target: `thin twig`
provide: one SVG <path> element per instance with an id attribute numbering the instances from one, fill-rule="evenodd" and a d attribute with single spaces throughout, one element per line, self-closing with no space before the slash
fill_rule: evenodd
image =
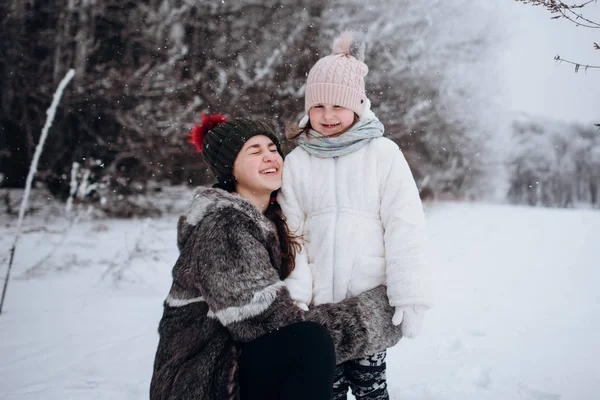
<path id="1" fill-rule="evenodd" d="M 559 10 L 560 14 L 566 19 L 578 26 L 586 27 L 587 28 L 596 29 L 600 28 L 600 24 L 596 23 L 595 22 L 585 18 L 580 14 L 578 14 L 572 11 L 573 10 L 568 10 L 576 16 L 577 16 L 577 19 L 581 19 L 592 25 L 585 24 L 580 22 L 565 14 L 563 10 Z"/>
<path id="2" fill-rule="evenodd" d="M 24 272 L 24 276 L 32 276 L 36 271 L 39 268 L 57 252 L 65 242 L 73 228 L 75 227 L 82 216 L 79 212 L 69 223 L 68 227 L 65 230 L 61 239 L 49 252 L 30 267 Z"/>
<path id="3" fill-rule="evenodd" d="M 553 19 L 557 19 L 562 17 L 579 26 L 595 29 L 600 28 L 600 23 L 597 22 L 584 17 L 583 15 L 572 10 L 575 9 L 581 9 L 593 2 L 597 2 L 597 0 L 589 0 L 586 2 L 578 5 L 576 4 L 570 6 L 559 0 L 554 1 L 542 0 L 515 0 L 526 4 L 530 4 L 534 6 L 542 6 L 549 10 L 552 14 L 557 13 L 561 14 L 551 18 Z M 574 16 L 567 15 L 566 12 L 570 13 Z M 579 20 L 585 21 L 585 23 L 580 22 Z"/>
<path id="4" fill-rule="evenodd" d="M 575 67 L 575 72 L 578 73 L 580 68 L 584 68 L 587 72 L 587 69 L 600 69 L 600 66 L 583 64 L 567 60 L 562 58 L 558 55 L 556 55 L 553 59 L 559 62 L 563 62 L 574 65 Z"/>
<path id="5" fill-rule="evenodd" d="M 595 28 L 600 28 L 600 24 L 594 21 L 585 18 L 582 14 L 578 14 L 571 9 L 576 8 L 582 8 L 590 2 L 578 6 L 574 5 L 575 6 L 569 6 L 565 4 L 561 1 L 558 2 L 564 7 L 558 8 L 560 13 L 566 18 L 575 24 L 590 28 L 597 29 Z M 586 25 L 574 20 L 569 17 L 567 17 L 563 11 L 562 10 L 564 9 L 576 16 L 577 18 L 585 21 L 592 25 Z"/>
<path id="6" fill-rule="evenodd" d="M 1 315 L 12 267 L 17 244 L 21 234 L 22 223 L 30 194 L 34 176 L 36 172 L 42 150 L 55 116 L 57 108 L 65 88 L 75 74 L 74 70 L 70 69 L 59 85 L 53 97 L 51 105 L 47 111 L 47 118 L 41 134 L 40 139 L 35 151 L 26 181 L 25 190 L 19 211 L 19 215 L 17 225 L 17 231 L 10 252 L 10 258 L 4 283 L 2 295 L 0 302 L 0 313 Z"/>

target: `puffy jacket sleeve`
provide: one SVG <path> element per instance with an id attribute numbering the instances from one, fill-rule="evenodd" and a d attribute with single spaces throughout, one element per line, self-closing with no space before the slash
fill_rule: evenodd
<path id="1" fill-rule="evenodd" d="M 273 330 L 292 323 L 309 320 L 323 324 L 332 336 L 338 362 L 366 356 L 395 344 L 401 337 L 400 330 L 391 323 L 393 310 L 388 304 L 386 290 L 383 286 L 336 304 L 326 304 L 305 312 L 296 307 L 284 282 L 280 280 L 266 249 L 259 239 L 253 235 L 253 229 L 244 229 L 257 223 L 241 213 L 233 218 L 213 218 L 213 223 L 202 223 L 196 226 L 181 251 L 180 258 L 189 266 L 186 278 L 194 281 L 209 307 L 209 317 L 216 318 L 228 329 L 234 339 L 240 341 L 250 341 Z M 235 228 L 224 221 L 236 220 Z"/>
<path id="2" fill-rule="evenodd" d="M 397 145 L 393 144 L 389 163 L 382 172 L 380 187 L 380 195 L 381 201 L 380 214 L 384 227 L 384 235 L 386 266 L 386 279 L 389 299 L 392 306 L 417 305 L 431 306 L 430 291 L 430 266 L 428 260 L 425 221 L 422 205 L 417 187 L 407 162 Z"/>
<path id="3" fill-rule="evenodd" d="M 285 215 L 290 232 L 301 237 L 305 236 L 305 232 L 304 227 L 306 219 L 306 215 L 297 195 L 295 185 L 300 181 L 294 177 L 294 166 L 291 157 L 287 158 L 283 174 L 283 182 L 282 187 L 278 196 L 278 200 Z M 311 267 L 309 264 L 304 245 L 301 251 L 297 253 L 295 261 L 295 267 L 290 276 L 284 280 L 290 292 L 292 298 L 296 301 L 308 305 L 312 302 L 313 288 L 313 279 Z"/>

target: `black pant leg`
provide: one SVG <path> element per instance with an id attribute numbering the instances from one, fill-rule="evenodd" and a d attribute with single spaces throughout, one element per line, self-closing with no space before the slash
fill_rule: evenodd
<path id="1" fill-rule="evenodd" d="M 325 327 L 313 322 L 300 322 L 279 329 L 248 343 L 241 344 L 241 354 L 239 360 L 239 372 L 240 392 L 242 400 L 268 400 L 273 399 L 290 400 L 305 399 L 326 400 L 331 400 L 335 363 L 335 355 L 333 342 Z"/>

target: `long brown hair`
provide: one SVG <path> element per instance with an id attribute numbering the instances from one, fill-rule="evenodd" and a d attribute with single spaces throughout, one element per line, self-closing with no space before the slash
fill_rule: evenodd
<path id="1" fill-rule="evenodd" d="M 286 124 L 286 138 L 289 140 L 295 140 L 301 135 L 308 132 L 312 127 L 309 120 L 305 126 L 301 127 L 300 127 L 298 123 L 291 122 L 291 121 Z"/>
<path id="2" fill-rule="evenodd" d="M 296 254 L 301 248 L 301 237 L 291 233 L 280 205 L 276 200 L 277 194 L 279 190 L 272 192 L 270 202 L 264 214 L 275 225 L 277 232 L 280 248 L 281 263 L 279 270 L 279 275 L 282 280 L 289 276 L 295 267 L 295 260 Z M 222 189 L 231 192 L 235 192 L 235 181 L 224 183 L 216 183 L 213 187 Z"/>
<path id="3" fill-rule="evenodd" d="M 280 247 L 281 261 L 279 272 L 280 279 L 284 279 L 289 276 L 295 267 L 295 261 L 296 253 L 301 249 L 300 237 L 290 232 L 284 215 L 280 205 L 276 200 L 277 190 L 271 196 L 271 200 L 264 214 L 269 220 L 273 222 L 277 230 Z"/>

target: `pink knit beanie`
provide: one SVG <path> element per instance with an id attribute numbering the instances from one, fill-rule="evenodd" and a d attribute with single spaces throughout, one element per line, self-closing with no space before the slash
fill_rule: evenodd
<path id="1" fill-rule="evenodd" d="M 368 72 L 368 68 L 362 60 L 363 55 L 355 51 L 360 60 L 351 53 L 351 47 L 354 43 L 352 35 L 347 31 L 334 40 L 332 54 L 322 58 L 313 66 L 308 75 L 305 97 L 305 110 L 307 114 L 312 106 L 327 103 L 342 106 L 351 110 L 361 117 L 365 109 L 366 99 L 364 77 Z"/>

